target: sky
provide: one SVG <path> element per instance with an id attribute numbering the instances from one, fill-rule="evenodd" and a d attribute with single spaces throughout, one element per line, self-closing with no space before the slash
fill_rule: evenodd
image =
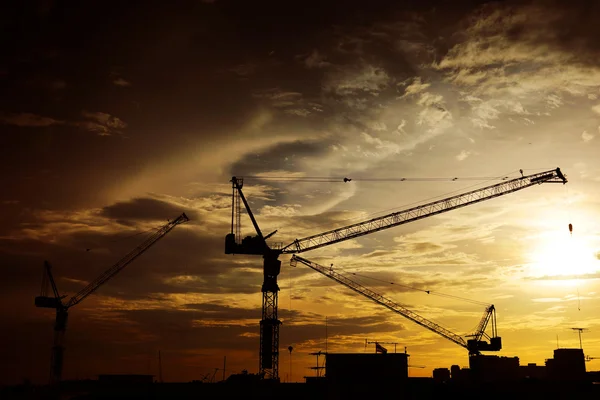
<path id="1" fill-rule="evenodd" d="M 488 303 L 496 306 L 503 356 L 518 356 L 522 364 L 544 362 L 556 347 L 579 347 L 576 327 L 581 329 L 585 355 L 600 357 L 600 162 L 600 86 L 599 3 L 592 1 L 406 1 L 402 2 L 264 1 L 90 1 L 78 3 L 45 0 L 4 4 L 1 11 L 2 37 L 0 116 L 1 179 L 0 208 L 0 316 L 5 327 L 0 333 L 0 383 L 48 382 L 54 311 L 34 307 L 34 297 L 39 295 L 44 260 L 50 261 L 60 293 L 71 296 L 144 240 L 148 233 L 184 212 L 190 217 L 91 296 L 71 309 L 65 341 L 64 379 L 94 378 L 103 373 L 157 374 L 160 350 L 164 381 L 188 381 L 212 376 L 227 356 L 227 373 L 258 371 L 259 322 L 261 315 L 262 259 L 258 256 L 224 255 L 224 238 L 231 228 L 231 176 L 246 176 L 243 190 L 264 233 L 279 230 L 270 240 L 286 244 L 299 238 L 511 178 L 560 167 L 570 181 L 565 185 L 544 184 L 429 218 L 301 254 L 348 276 L 460 335 L 472 333 Z M 466 350 L 303 266 L 289 267 L 289 256 L 282 256 L 279 299 L 281 380 L 298 381 L 314 373 L 315 351 L 341 352 L 375 352 L 364 340 L 394 342 L 410 354 L 410 376 L 430 376 L 434 367 L 469 366 Z M 331 182 L 308 182 L 260 177 L 331 177 Z M 254 234 L 248 217 L 242 214 L 242 235 Z M 597 359 L 586 363 L 588 370 L 600 370 Z"/>

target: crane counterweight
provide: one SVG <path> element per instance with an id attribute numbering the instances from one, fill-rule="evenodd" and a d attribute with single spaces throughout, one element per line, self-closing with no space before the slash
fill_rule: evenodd
<path id="1" fill-rule="evenodd" d="M 37 296 L 35 299 L 35 306 L 41 308 L 50 308 L 55 309 L 59 308 L 62 304 L 62 303 L 60 298 L 56 298 L 45 296 Z"/>

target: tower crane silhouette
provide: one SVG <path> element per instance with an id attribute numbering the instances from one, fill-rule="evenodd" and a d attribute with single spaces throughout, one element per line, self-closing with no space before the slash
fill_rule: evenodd
<path id="1" fill-rule="evenodd" d="M 427 329 L 443 337 L 468 350 L 469 356 L 479 356 L 481 351 L 500 351 L 502 347 L 501 338 L 497 335 L 496 316 L 494 305 L 488 305 L 485 310 L 483 316 L 474 332 L 466 336 L 472 338 L 466 340 L 461 336 L 445 328 L 434 322 L 429 320 L 386 297 L 369 289 L 341 274 L 331 270 L 326 267 L 296 255 L 293 255 L 290 261 L 291 266 L 295 267 L 299 262 L 371 300 L 393 311 Z M 487 325 L 491 325 L 491 336 L 486 333 Z M 377 345 L 384 342 L 371 342 Z M 365 346 L 369 342 L 365 341 Z"/>
<path id="2" fill-rule="evenodd" d="M 259 373 L 267 379 L 279 380 L 279 330 L 281 322 L 278 318 L 278 297 L 279 287 L 277 281 L 281 268 L 281 262 L 278 258 L 282 254 L 294 254 L 308 251 L 366 235 L 498 197 L 544 183 L 567 183 L 566 177 L 559 168 L 520 177 L 425 204 L 303 238 L 281 247 L 269 246 L 266 240 L 275 234 L 277 230 L 264 236 L 242 190 L 244 183 L 243 177 L 231 177 L 232 194 L 231 232 L 225 236 L 225 254 L 259 255 L 263 257 L 262 316 L 260 323 Z M 241 202 L 246 210 L 257 235 L 241 238 Z"/>
<path id="3" fill-rule="evenodd" d="M 58 383 L 61 379 L 63 364 L 64 349 L 63 344 L 67 322 L 69 309 L 78 304 L 94 292 L 101 286 L 113 277 L 168 233 L 176 226 L 190 220 L 184 212 L 179 217 L 163 226 L 138 246 L 126 255 L 114 265 L 103 273 L 74 295 L 67 301 L 63 301 L 67 295 L 60 295 L 55 281 L 52 274 L 52 268 L 49 262 L 45 260 L 44 267 L 44 272 L 42 284 L 41 294 L 35 298 L 35 306 L 42 308 L 52 308 L 56 310 L 56 315 L 54 329 L 54 340 L 51 361 L 50 383 Z M 50 283 L 52 289 L 52 296 L 48 296 L 47 290 Z"/>

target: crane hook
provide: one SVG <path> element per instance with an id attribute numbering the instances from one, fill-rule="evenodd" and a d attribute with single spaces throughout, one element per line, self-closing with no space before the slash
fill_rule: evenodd
<path id="1" fill-rule="evenodd" d="M 568 226 L 569 230 L 569 231 L 572 237 L 573 227 L 571 223 L 570 222 Z"/>

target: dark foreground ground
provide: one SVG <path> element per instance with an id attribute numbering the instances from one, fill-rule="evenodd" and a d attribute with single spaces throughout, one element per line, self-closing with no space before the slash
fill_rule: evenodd
<path id="1" fill-rule="evenodd" d="M 436 384 L 431 379 L 412 379 L 407 382 L 388 383 L 376 382 L 349 383 L 336 385 L 323 383 L 310 384 L 300 383 L 286 383 L 276 384 L 265 382 L 232 384 L 228 383 L 165 383 L 118 385 L 99 385 L 97 381 L 73 382 L 54 390 L 48 387 L 20 386 L 0 389 L 1 400 L 58 399 L 86 400 L 115 399 L 248 399 L 360 399 L 371 400 L 372 395 L 379 399 L 443 399 L 458 398 L 462 400 L 473 399 L 501 399 L 506 400 L 529 399 L 573 399 L 577 398 L 600 399 L 600 385 L 588 384 L 562 384 L 554 382 L 529 382 L 475 385 Z"/>

